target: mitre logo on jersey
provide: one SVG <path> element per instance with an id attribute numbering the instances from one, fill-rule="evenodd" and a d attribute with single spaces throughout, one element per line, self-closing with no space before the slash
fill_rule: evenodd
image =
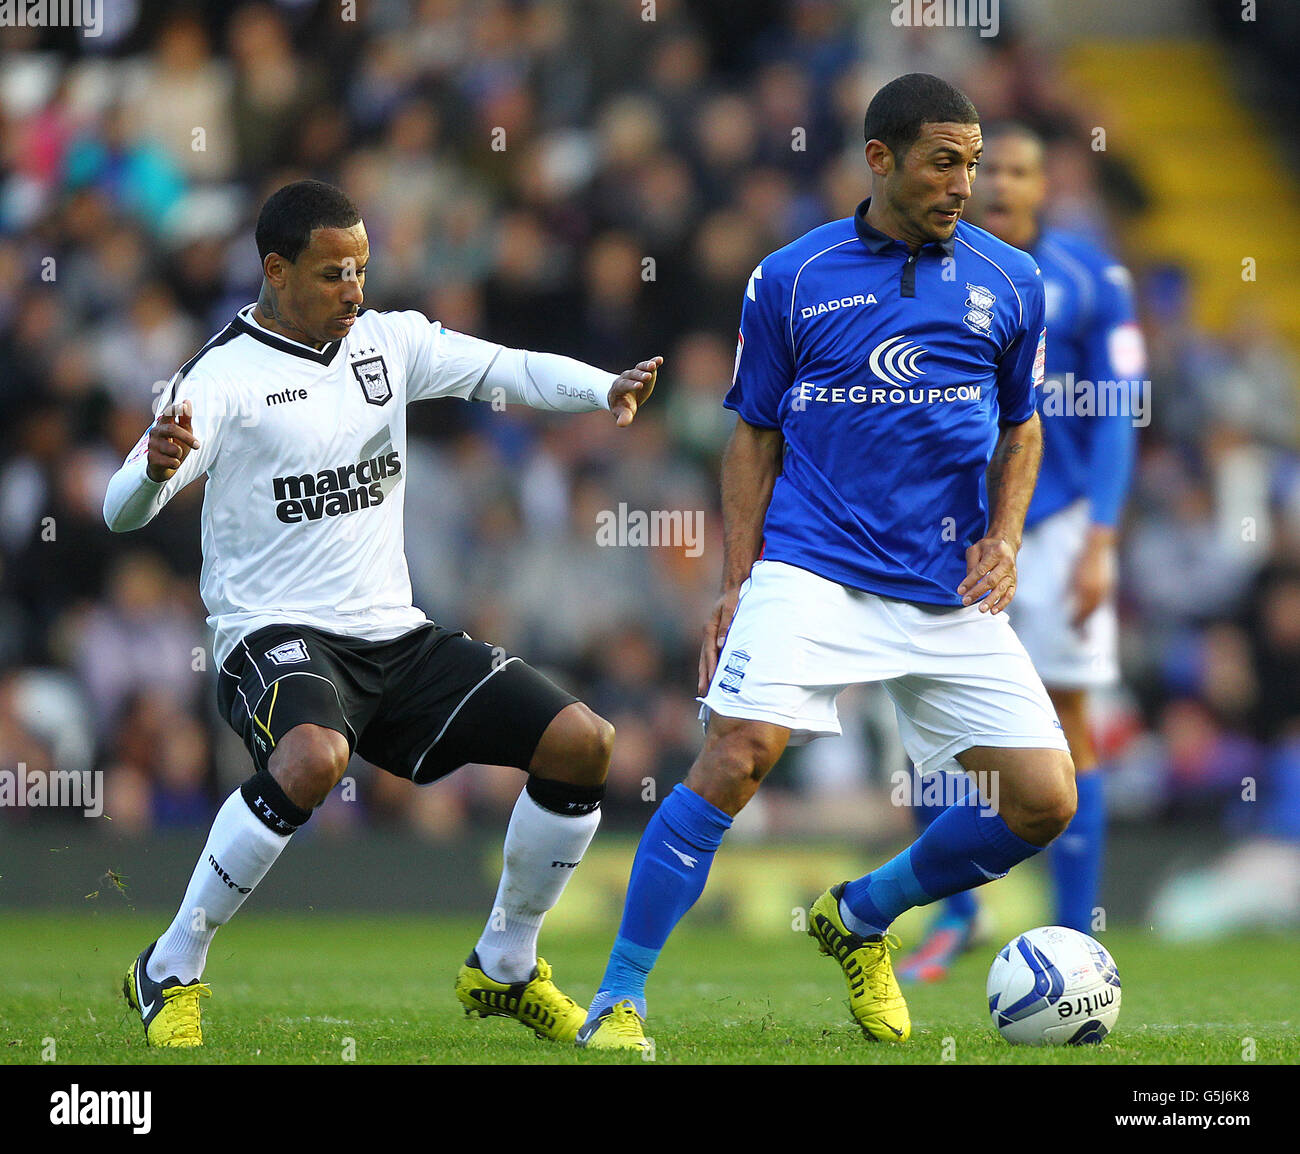
<path id="1" fill-rule="evenodd" d="M 352 362 L 351 367 L 354 374 L 363 391 L 367 404 L 382 405 L 392 398 L 393 394 L 383 356 L 374 356 Z"/>
<path id="2" fill-rule="evenodd" d="M 315 521 L 325 517 L 336 517 L 383 503 L 385 496 L 383 481 L 387 478 L 400 476 L 402 469 L 399 452 L 394 450 L 363 461 L 309 473 L 273 478 L 276 518 L 287 524 L 296 524 L 304 520 Z"/>
<path id="3" fill-rule="evenodd" d="M 966 286 L 969 293 L 963 306 L 968 310 L 962 318 L 970 330 L 978 335 L 989 336 L 993 317 L 992 310 L 996 301 L 996 297 L 991 290 L 984 286 L 973 285 L 968 282 Z"/>

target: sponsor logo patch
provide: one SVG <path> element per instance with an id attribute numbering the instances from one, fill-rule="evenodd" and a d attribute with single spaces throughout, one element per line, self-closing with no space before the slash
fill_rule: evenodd
<path id="1" fill-rule="evenodd" d="M 1039 337 L 1032 372 L 1032 387 L 1036 390 L 1041 389 L 1044 381 L 1046 350 L 1047 329 L 1045 327 Z"/>
<path id="2" fill-rule="evenodd" d="M 868 359 L 869 368 L 878 379 L 894 385 L 906 385 L 925 374 L 925 370 L 918 367 L 918 362 L 929 352 L 905 336 L 895 336 L 882 341 L 871 353 Z"/>

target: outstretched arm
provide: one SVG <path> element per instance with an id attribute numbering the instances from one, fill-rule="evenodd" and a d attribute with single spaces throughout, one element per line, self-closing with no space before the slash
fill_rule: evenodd
<path id="1" fill-rule="evenodd" d="M 502 348 L 471 394 L 473 400 L 490 400 L 497 394 L 507 403 L 519 403 L 543 410 L 580 412 L 601 408 L 614 412 L 619 427 L 625 427 L 633 421 L 640 405 L 650 397 L 657 380 L 657 370 L 664 362 L 660 355 L 644 361 L 616 376 L 586 363 L 558 354 Z"/>
<path id="2" fill-rule="evenodd" d="M 652 394 L 663 358 L 655 356 L 617 374 L 560 354 L 507 347 L 446 328 L 415 311 L 386 314 L 386 322 L 407 343 L 407 402 L 448 396 L 497 404 L 521 404 L 544 411 L 569 412 L 612 411 L 620 428 L 631 423 L 638 409 Z"/>

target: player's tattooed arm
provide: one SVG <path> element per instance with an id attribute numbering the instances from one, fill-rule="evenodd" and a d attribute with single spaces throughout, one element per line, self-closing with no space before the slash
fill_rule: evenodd
<path id="1" fill-rule="evenodd" d="M 990 512 L 987 534 L 966 550 L 967 575 L 956 591 L 966 606 L 980 601 L 980 612 L 998 613 L 1009 605 L 1015 594 L 1017 583 L 1016 557 L 1021 544 L 1025 516 L 1034 490 L 1042 454 L 1042 432 L 1040 417 L 1035 413 L 1027 422 L 1003 427 L 985 476 Z"/>
<path id="2" fill-rule="evenodd" d="M 721 471 L 721 491 L 724 526 L 724 556 L 721 594 L 705 626 L 699 666 L 699 695 L 706 693 L 736 608 L 740 587 L 747 578 L 761 550 L 763 525 L 775 482 L 781 471 L 784 443 L 780 430 L 759 428 L 739 418 L 724 454 Z"/>

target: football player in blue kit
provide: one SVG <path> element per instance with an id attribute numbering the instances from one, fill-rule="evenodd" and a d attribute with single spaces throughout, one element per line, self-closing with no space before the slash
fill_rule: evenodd
<path id="1" fill-rule="evenodd" d="M 1052 704 L 1005 612 L 1017 590 L 1017 555 L 1042 448 L 1034 388 L 1042 377 L 1046 339 L 1042 280 L 1033 258 L 962 220 L 983 146 L 977 111 L 963 93 L 937 77 L 912 73 L 886 84 L 869 103 L 864 126 L 872 192 L 852 216 L 821 226 L 764 259 L 745 287 L 734 381 L 724 403 L 739 415 L 723 461 L 724 558 L 721 595 L 705 628 L 698 684 L 707 728 L 702 753 L 647 823 L 632 867 L 624 912 L 605 975 L 577 1037 L 578 1046 L 645 1051 L 645 983 L 674 926 L 698 899 L 723 836 L 787 745 L 840 732 L 835 697 L 851 684 L 879 681 L 895 701 L 904 746 L 923 773 L 955 761 L 978 781 L 997 779 L 998 804 L 978 794 L 941 814 L 905 851 L 861 877 L 832 886 L 810 907 L 808 933 L 843 969 L 853 1017 L 869 1039 L 900 1043 L 910 1036 L 910 1017 L 892 969 L 890 924 L 904 911 L 997 878 L 1042 849 L 1068 825 L 1075 808 L 1074 768 Z"/>
<path id="2" fill-rule="evenodd" d="M 1009 123 L 987 128 L 979 190 L 970 203 L 972 217 L 995 235 L 1032 255 L 1042 269 L 1049 336 L 1045 378 L 1038 405 L 1043 422 L 1044 460 L 1028 514 L 1019 562 L 1020 586 L 1011 619 L 1050 695 L 1068 741 L 1077 772 L 1078 812 L 1046 854 L 1052 877 L 1056 923 L 1089 934 L 1098 933 L 1097 904 L 1105 831 L 1103 784 L 1088 725 L 1088 692 L 1117 683 L 1116 534 L 1132 469 L 1137 427 L 1145 421 L 1149 397 L 1144 393 L 1145 355 L 1127 270 L 1090 239 L 1040 224 L 1040 214 L 1048 193 L 1043 141 L 1027 126 Z M 919 950 L 899 966 L 903 979 L 938 981 L 976 937 L 977 901 L 973 892 L 953 895 L 942 904 Z M 916 816 L 922 825 L 935 818 L 943 807 L 920 805 Z"/>

